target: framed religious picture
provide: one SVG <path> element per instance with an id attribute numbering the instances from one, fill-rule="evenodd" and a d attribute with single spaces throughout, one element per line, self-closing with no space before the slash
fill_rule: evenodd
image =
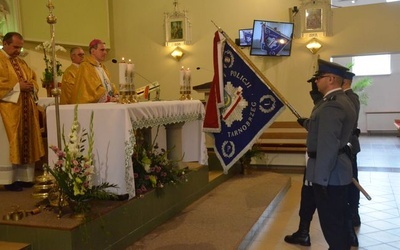
<path id="1" fill-rule="evenodd" d="M 311 8 L 305 10 L 305 19 L 306 17 L 305 24 L 305 29 L 308 30 L 317 31 L 322 29 L 323 28 L 322 24 L 323 20 L 323 9 L 321 8 Z"/>
<path id="2" fill-rule="evenodd" d="M 298 12 L 294 13 L 293 20 L 295 23 L 295 38 L 304 37 L 311 38 L 323 36 L 332 36 L 332 12 L 330 2 L 330 0 L 315 0 L 311 1 L 301 0 L 302 2 Z"/>
<path id="3" fill-rule="evenodd" d="M 4 36 L 6 33 L 11 32 L 20 32 L 21 28 L 20 19 L 20 13 L 19 0 L 0 0 L 0 37 Z"/>
<path id="4" fill-rule="evenodd" d="M 174 12 L 165 14 L 165 46 L 179 46 L 191 43 L 191 38 L 190 23 L 186 12 L 180 12 L 176 11 Z"/>

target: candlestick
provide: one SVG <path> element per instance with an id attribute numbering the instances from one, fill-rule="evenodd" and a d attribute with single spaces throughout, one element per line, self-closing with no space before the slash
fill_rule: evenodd
<path id="1" fill-rule="evenodd" d="M 179 80 L 180 86 L 183 86 L 185 81 L 185 73 L 184 66 L 182 66 L 179 73 Z"/>
<path id="2" fill-rule="evenodd" d="M 192 100 L 191 95 L 191 72 L 190 68 L 187 68 L 186 72 L 185 73 L 185 100 Z"/>
<path id="3" fill-rule="evenodd" d="M 136 97 L 136 92 L 134 84 L 134 78 L 135 66 L 132 62 L 131 59 L 129 59 L 127 65 L 127 79 L 129 91 L 129 97 L 128 99 L 130 103 L 134 103 L 137 102 Z"/>
<path id="4" fill-rule="evenodd" d="M 185 98 L 185 70 L 183 65 L 179 71 L 179 76 L 180 92 L 180 100 L 184 100 Z"/>

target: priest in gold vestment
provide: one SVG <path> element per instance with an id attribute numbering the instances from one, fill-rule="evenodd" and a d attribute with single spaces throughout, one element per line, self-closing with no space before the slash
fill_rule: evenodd
<path id="1" fill-rule="evenodd" d="M 19 33 L 13 32 L 8 32 L 3 39 L 3 48 L 0 52 L 0 113 L 2 120 L 1 144 L 9 144 L 9 156 L 1 155 L 0 172 L 0 185 L 4 185 L 7 190 L 14 191 L 21 191 L 23 185 L 31 185 L 34 179 L 34 170 L 35 162 L 39 160 L 45 153 L 44 147 L 41 135 L 36 101 L 38 86 L 35 73 L 26 63 L 26 62 L 18 57 L 22 48 L 24 43 L 23 38 Z"/>
<path id="2" fill-rule="evenodd" d="M 82 62 L 84 58 L 85 53 L 81 47 L 73 47 L 70 51 L 70 57 L 72 62 L 70 66 L 66 68 L 66 69 L 63 74 L 61 86 L 60 104 L 71 104 L 71 93 L 74 87 L 76 75 L 78 71 L 79 66 Z"/>
<path id="3" fill-rule="evenodd" d="M 105 43 L 98 39 L 93 39 L 89 45 L 89 56 L 86 56 L 84 60 L 80 65 L 76 77 L 74 87 L 71 94 L 71 99 L 73 104 L 84 103 L 101 103 L 118 101 L 118 91 L 112 82 L 111 84 L 109 71 L 107 69 L 102 63 L 104 61 L 107 54 Z"/>

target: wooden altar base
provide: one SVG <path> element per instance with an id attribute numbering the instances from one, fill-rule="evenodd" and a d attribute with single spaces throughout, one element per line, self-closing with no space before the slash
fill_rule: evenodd
<path id="1" fill-rule="evenodd" d="M 149 236 L 166 228 L 157 226 L 166 225 L 177 220 L 172 217 L 180 219 L 186 208 L 192 209 L 198 202 L 203 203 L 203 199 L 216 195 L 217 190 L 213 190 L 222 183 L 228 187 L 221 187 L 224 192 L 231 190 L 235 184 L 239 195 L 235 196 L 228 194 L 232 202 L 236 203 L 235 200 L 246 198 L 252 207 L 244 210 L 240 207 L 235 207 L 242 212 L 234 216 L 241 216 L 245 224 L 240 224 L 241 230 L 230 235 L 235 238 L 235 242 L 224 236 L 224 240 L 236 244 L 250 240 L 256 231 L 275 199 L 279 195 L 290 186 L 290 179 L 286 177 L 276 179 L 276 174 L 270 173 L 267 182 L 273 181 L 273 189 L 265 181 L 259 182 L 261 190 L 239 190 L 250 184 L 265 177 L 254 174 L 250 176 L 241 176 L 237 174 L 239 167 L 233 167 L 228 175 L 219 174 L 211 176 L 211 172 L 205 165 L 190 173 L 188 182 L 175 186 L 168 186 L 160 193 L 152 191 L 141 198 L 137 198 L 127 201 L 97 201 L 93 206 L 93 212 L 90 220 L 85 223 L 70 217 L 70 212 L 65 208 L 65 214 L 61 219 L 57 219 L 55 211 L 44 211 L 36 215 L 30 215 L 19 221 L 12 221 L 0 220 L 0 248 L 4 242 L 27 247 L 17 249 L 39 249 L 44 250 L 57 248 L 62 250 L 89 249 L 124 249 L 138 243 L 134 249 L 145 244 L 146 248 L 137 249 L 149 249 L 158 242 L 149 240 Z M 24 210 L 32 210 L 37 201 L 31 197 L 33 189 L 26 189 L 22 192 L 12 192 L 0 191 L 0 208 L 3 215 L 10 211 L 12 206 L 18 206 Z M 230 212 L 238 213 L 231 209 L 227 209 L 224 213 L 227 218 L 222 218 L 225 222 L 229 221 Z M 173 237 L 178 241 L 182 233 L 179 233 Z M 201 234 L 212 235 L 210 230 Z M 211 215 L 216 211 L 209 211 Z M 211 228 L 216 228 L 211 223 Z M 162 237 L 168 237 L 167 233 Z"/>

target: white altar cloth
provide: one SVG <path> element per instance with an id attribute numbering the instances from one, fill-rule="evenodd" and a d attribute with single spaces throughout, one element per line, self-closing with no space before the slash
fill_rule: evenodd
<path id="1" fill-rule="evenodd" d="M 132 132 L 136 129 L 185 122 L 182 128 L 182 151 L 184 154 L 183 162 L 188 162 L 195 161 L 205 165 L 207 164 L 207 151 L 205 143 L 205 136 L 202 130 L 202 121 L 205 113 L 203 104 L 199 101 L 160 101 L 158 102 L 147 102 L 131 104 L 119 104 L 115 103 L 95 104 L 80 104 L 78 107 L 78 119 L 81 127 L 89 131 L 90 119 L 91 112 L 94 112 L 93 128 L 94 132 L 94 162 L 96 174 L 94 179 L 96 184 L 103 182 L 113 183 L 118 185 L 118 189 L 114 191 L 118 194 L 129 194 L 130 198 L 134 197 L 135 193 L 132 163 L 131 157 L 133 153 L 133 146 L 136 141 Z M 68 136 L 73 119 L 75 105 L 59 105 L 61 133 L 64 127 L 65 136 Z M 48 145 L 57 145 L 57 139 L 55 115 L 55 106 L 49 106 L 46 110 L 47 123 Z M 49 165 L 55 162 L 57 158 L 53 152 L 49 152 Z"/>

